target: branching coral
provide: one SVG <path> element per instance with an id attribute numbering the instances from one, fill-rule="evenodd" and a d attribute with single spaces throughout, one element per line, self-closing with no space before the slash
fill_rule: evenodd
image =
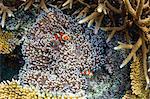
<path id="1" fill-rule="evenodd" d="M 93 13 L 83 19 L 79 21 L 79 23 L 83 23 L 88 22 L 88 27 L 90 27 L 95 21 L 95 34 L 97 34 L 97 33 L 100 28 L 102 21 L 105 15 L 106 16 L 110 15 L 111 12 L 109 11 L 113 11 L 115 13 L 121 13 L 121 9 L 120 8 L 118 9 L 114 7 L 110 4 L 108 0 L 101 0 L 103 1 L 98 0 L 98 1 L 97 5 L 94 4 L 88 7 L 91 9 L 92 8 L 93 9 L 94 8 L 95 9 Z M 81 18 L 81 13 L 84 11 L 81 11 L 79 15 L 80 15 Z M 86 11 L 86 15 L 87 13 L 89 11 Z"/>
<path id="2" fill-rule="evenodd" d="M 132 49 L 130 54 L 128 56 L 123 62 L 120 67 L 121 68 L 125 66 L 131 59 L 135 54 L 140 47 L 141 47 L 142 43 L 142 39 L 140 37 L 137 42 L 133 45 L 129 44 L 125 44 L 121 43 L 120 44 L 119 46 L 114 48 L 116 50 L 121 48 L 125 48 Z"/>
<path id="3" fill-rule="evenodd" d="M 142 16 L 143 12 L 144 14 L 145 7 L 149 10 L 150 8 L 149 6 L 146 7 L 147 3 L 149 3 L 149 0 L 146 1 L 148 2 L 145 3 L 146 0 L 139 0 L 139 2 L 137 2 L 137 8 L 132 7 L 131 2 L 130 4 L 129 0 L 123 0 L 128 11 L 133 17 L 133 20 L 136 25 L 140 27 L 138 28 L 141 28 L 143 32 L 145 32 L 149 34 L 150 30 L 149 28 L 150 24 L 150 20 L 149 16 L 145 15 L 146 16 Z M 143 18 L 143 19 L 140 18 L 144 17 Z M 134 10 L 135 9 L 137 10 Z"/>
<path id="4" fill-rule="evenodd" d="M 127 10 L 132 16 L 132 20 L 130 19 L 128 20 L 132 21 L 132 24 L 134 24 L 138 26 L 139 28 L 138 32 L 137 30 L 137 35 L 139 35 L 140 36 L 138 40 L 132 47 L 133 48 L 129 47 L 132 49 L 130 54 L 128 56 L 123 62 L 120 67 L 122 68 L 125 65 L 129 62 L 136 53 L 138 49 L 142 46 L 142 50 L 141 52 L 143 55 L 143 65 L 145 78 L 147 83 L 147 87 L 149 86 L 150 82 L 148 75 L 147 68 L 148 68 L 147 65 L 147 55 L 148 51 L 146 45 L 147 47 L 147 43 L 150 39 L 148 38 L 149 32 L 149 28 L 150 24 L 149 24 L 150 19 L 145 17 L 146 16 L 142 16 L 144 12 L 144 6 L 145 0 L 141 0 L 138 2 L 137 3 L 138 7 L 137 5 L 137 8 L 133 8 L 130 3 L 129 0 L 124 0 L 125 5 Z M 115 47 L 115 49 L 117 49 L 120 47 Z M 141 19 L 141 17 L 144 17 L 144 19 Z M 145 20 L 149 21 L 147 22 L 143 21 Z M 150 0 L 146 1 L 149 2 L 149 1 Z M 143 22 L 142 24 L 140 23 Z M 134 10 L 135 9 L 137 10 Z"/>
<path id="5" fill-rule="evenodd" d="M 147 56 L 148 51 L 147 48 L 148 43 L 150 40 L 150 33 L 149 35 L 150 29 L 149 30 L 150 24 L 149 12 L 150 8 L 149 5 L 150 1 L 148 0 L 132 0 L 134 1 L 126 0 L 120 0 L 116 1 L 112 2 L 111 0 L 98 0 L 97 3 L 98 4 L 86 4 L 85 8 L 81 11 L 77 17 L 78 18 L 85 16 L 88 16 L 83 19 L 79 21 L 79 23 L 83 23 L 88 22 L 88 26 L 91 26 L 94 22 L 96 23 L 95 28 L 95 33 L 97 33 L 99 29 L 100 29 L 107 31 L 111 31 L 110 35 L 108 37 L 107 42 L 109 42 L 113 36 L 117 33 L 123 32 L 124 33 L 126 38 L 128 38 L 128 41 L 130 41 L 130 34 L 132 33 L 128 32 L 134 28 L 131 28 L 135 25 L 138 27 L 136 32 L 134 36 L 138 35 L 137 36 L 138 39 L 136 43 L 132 45 L 133 44 L 126 44 L 119 42 L 120 45 L 114 48 L 114 49 L 118 50 L 119 49 L 131 49 L 131 52 L 123 62 L 120 67 L 121 68 L 125 66 L 129 61 L 131 61 L 134 56 L 137 52 L 138 51 L 142 53 L 143 53 L 143 58 L 142 62 L 144 70 L 144 74 L 147 84 L 146 89 L 150 84 L 150 80 L 148 75 Z M 101 24 L 102 21 L 105 16 L 109 16 L 109 17 L 112 22 L 109 22 L 111 23 L 107 25 L 110 27 L 102 27 L 100 28 Z M 69 5 L 71 10 L 73 3 L 75 3 L 75 0 L 68 0 L 62 5 L 64 6 Z M 120 18 L 119 18 L 118 16 L 118 20 L 120 19 L 120 23 L 119 24 L 115 24 L 117 23 L 113 20 L 116 18 L 116 14 L 122 14 Z M 119 7 L 116 8 L 112 5 L 117 1 Z M 92 13 L 89 16 L 88 14 L 92 8 L 93 9 L 94 9 Z M 82 0 L 82 2 L 87 2 L 83 0 Z M 141 47 L 142 51 L 140 49 Z M 79 1 L 81 0 L 77 0 Z"/>
<path id="6" fill-rule="evenodd" d="M 73 4 L 79 2 L 84 5 L 88 6 L 89 8 L 89 4 L 82 1 L 85 1 L 83 0 L 66 0 L 65 4 L 64 2 L 62 6 L 68 8 L 72 9 Z"/>
<path id="7" fill-rule="evenodd" d="M 84 2 L 84 0 L 76 0 L 78 1 L 74 0 L 68 0 L 61 6 L 69 6 L 70 10 L 72 7 L 73 3 L 76 3 L 77 1 L 86 6 L 82 9 L 82 10 L 77 17 L 78 18 L 82 17 L 87 15 L 90 10 L 91 9 L 95 9 L 95 11 L 90 15 L 83 19 L 79 21 L 80 25 L 82 23 L 89 22 L 88 25 L 89 28 L 94 22 L 96 23 L 95 30 L 95 35 L 97 33 L 101 24 L 102 20 L 104 16 L 104 14 L 107 14 L 108 10 L 104 2 L 100 2 L 99 5 L 94 4 L 90 5 L 89 4 Z"/>
<path id="8" fill-rule="evenodd" d="M 30 6 L 36 1 L 34 0 L 25 0 L 25 4 L 24 2 L 25 8 L 24 9 L 26 10 L 30 8 Z M 46 12 L 49 12 L 48 8 L 46 7 L 45 0 L 40 0 L 40 5 L 39 5 L 41 9 L 42 9 Z"/>
<path id="9" fill-rule="evenodd" d="M 14 16 L 12 11 L 6 6 L 2 5 L 4 4 L 0 2 L 0 15 L 2 15 L 2 16 L 1 20 L 2 18 L 1 22 L 1 26 L 4 27 L 6 18 L 8 14 L 8 17 Z"/>
<path id="10" fill-rule="evenodd" d="M 127 44 L 121 43 L 119 42 L 120 45 L 114 48 L 115 50 L 122 49 L 131 49 L 131 51 L 129 55 L 127 57 L 123 62 L 120 67 L 121 68 L 127 64 L 136 54 L 137 50 L 141 47 L 142 47 L 143 58 L 142 63 L 144 71 L 144 74 L 142 74 L 146 76 L 145 77 L 147 84 L 146 88 L 148 88 L 150 83 L 149 77 L 148 75 L 148 71 L 147 67 L 148 69 L 147 64 L 147 53 L 148 51 L 146 47 L 144 39 L 143 41 L 142 38 L 139 38 L 137 42 L 133 45 L 131 44 Z"/>
<path id="11" fill-rule="evenodd" d="M 99 0 L 98 3 L 98 5 L 94 5 L 94 4 L 90 6 L 89 5 L 89 9 L 88 10 L 91 8 L 94 8 L 95 10 L 93 13 L 83 19 L 79 21 L 80 25 L 82 23 L 88 22 L 88 27 L 89 27 L 95 22 L 96 23 L 95 28 L 95 34 L 97 34 L 98 30 L 99 30 L 103 19 L 105 15 L 107 15 L 111 9 L 117 9 L 115 7 L 111 6 L 111 4 L 106 0 L 101 1 Z M 85 12 L 84 10 L 87 10 L 88 9 L 84 9 L 87 8 L 88 6 L 83 9 L 83 10 L 84 11 L 81 11 L 78 16 L 79 18 L 79 16 L 82 17 L 82 13 L 84 13 L 84 15 L 87 14 L 88 11 Z M 117 10 L 114 11 L 118 11 L 116 12 L 121 13 Z"/>

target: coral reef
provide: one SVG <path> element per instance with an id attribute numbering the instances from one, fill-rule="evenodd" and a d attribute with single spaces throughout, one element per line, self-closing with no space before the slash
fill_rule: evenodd
<path id="1" fill-rule="evenodd" d="M 37 98 L 36 94 L 37 92 L 36 91 L 31 89 L 31 88 L 26 87 L 22 87 L 19 83 L 18 81 L 12 80 L 12 82 L 8 81 L 1 82 L 0 87 L 0 99 L 8 98 L 6 99 L 11 98 L 18 98 L 29 99 L 33 98 L 36 99 Z"/>
<path id="2" fill-rule="evenodd" d="M 14 42 L 12 42 L 14 39 L 13 34 L 11 32 L 9 33 L 10 32 L 6 33 L 8 32 L 4 33 L 2 31 L 0 26 L 0 54 L 7 54 L 11 52 L 12 52 L 12 51 L 15 47 Z"/>
<path id="3" fill-rule="evenodd" d="M 78 93 L 83 90 L 87 89 L 87 81 L 85 77 L 80 74 L 80 72 L 88 70 L 95 71 L 99 69 L 105 64 L 107 64 L 107 60 L 106 62 L 104 56 L 106 44 L 103 38 L 92 34 L 92 30 L 85 31 L 82 27 L 74 22 L 69 18 L 58 11 L 52 10 L 50 8 L 51 12 L 50 11 L 48 15 L 42 15 L 39 19 L 33 26 L 30 30 L 28 35 L 23 38 L 24 42 L 22 50 L 25 57 L 25 59 L 24 57 L 26 63 L 22 70 L 20 71 L 19 78 L 22 84 L 31 84 L 35 86 L 39 87 L 39 89 L 51 91 L 61 92 L 74 93 Z M 64 42 L 64 43 L 56 39 L 54 34 L 60 33 L 58 32 L 62 32 L 68 35 L 71 39 L 67 41 Z"/>
<path id="4" fill-rule="evenodd" d="M 148 88 L 150 84 L 150 80 L 148 74 L 148 69 L 147 60 L 148 50 L 147 46 L 149 46 L 148 41 L 149 43 L 149 37 L 148 39 L 149 31 L 149 22 L 150 24 L 149 19 L 150 21 L 149 16 L 147 19 L 147 16 L 144 11 L 146 8 L 149 9 L 149 6 L 148 6 L 145 8 L 144 8 L 146 4 L 148 3 L 149 3 L 149 0 L 147 0 L 147 2 L 145 0 L 141 0 L 136 4 L 138 5 L 137 8 L 132 7 L 129 1 L 130 0 L 124 0 L 125 5 L 128 13 L 131 14 L 132 18 L 133 19 L 128 19 L 128 21 L 132 22 L 129 24 L 131 24 L 130 28 L 134 23 L 138 28 L 138 30 L 136 32 L 138 39 L 136 43 L 134 45 L 130 44 L 121 44 L 123 43 L 119 44 L 126 47 L 125 49 L 131 49 L 131 51 L 129 55 L 127 57 L 123 62 L 120 67 L 122 68 L 123 67 L 131 60 L 138 50 L 140 50 L 140 47 L 142 47 L 142 50 L 139 52 L 143 54 L 143 62 L 142 60 L 144 70 L 144 74 L 147 84 L 146 88 Z M 118 49 L 119 47 L 115 47 L 115 49 Z M 120 48 L 124 49 L 124 47 L 122 47 Z M 146 3 L 145 5 L 145 1 Z M 137 10 L 134 10 L 135 9 Z M 144 19 L 141 19 L 142 18 Z M 148 21 L 145 21 L 146 20 Z"/>
<path id="5" fill-rule="evenodd" d="M 113 2 L 108 0 L 101 0 L 103 1 L 97 0 L 96 3 L 92 2 L 97 5 L 90 5 L 83 2 L 83 0 L 81 4 L 83 4 L 86 6 L 79 14 L 77 18 L 80 17 L 85 16 L 90 12 L 89 10 L 93 8 L 90 8 L 94 6 L 93 14 L 92 12 L 90 15 L 79 21 L 79 23 L 82 23 L 89 22 L 88 25 L 89 27 L 95 20 L 96 25 L 95 26 L 95 33 L 97 33 L 99 29 L 101 29 L 107 31 L 111 31 L 110 35 L 108 37 L 107 42 L 109 42 L 114 35 L 114 34 L 122 32 L 125 34 L 125 38 L 126 37 L 128 42 L 132 41 L 131 34 L 130 32 L 133 28 L 133 26 L 137 26 L 137 30 L 134 35 L 134 36 L 137 35 L 137 42 L 134 44 L 127 44 L 119 42 L 119 46 L 118 46 L 114 48 L 115 50 L 122 49 L 131 49 L 131 52 L 123 62 L 120 66 L 120 68 L 124 67 L 133 57 L 136 53 L 142 46 L 142 50 L 141 53 L 143 53 L 143 57 L 144 73 L 146 79 L 147 85 L 148 87 L 150 84 L 150 80 L 148 74 L 147 57 L 148 50 L 147 49 L 148 43 L 150 39 L 149 38 L 149 28 L 150 24 L 149 11 L 149 0 L 143 0 L 135 1 L 137 0 L 129 1 L 130 0 L 117 1 L 117 0 Z M 103 25 L 107 27 L 100 27 L 104 16 L 108 16 L 110 20 L 109 21 L 107 25 L 106 23 Z M 66 6 L 69 5 L 71 9 L 72 7 L 72 6 L 75 1 L 71 0 L 67 0 L 63 5 L 64 6 Z M 112 5 L 115 5 L 115 2 L 118 7 L 118 8 L 113 7 Z M 118 18 L 117 21 L 119 20 L 119 23 L 116 23 L 116 18 Z M 121 16 L 118 14 L 122 14 Z M 118 17 L 115 16 L 118 15 Z M 81 0 L 77 0 L 79 1 Z M 130 39 L 131 37 L 131 41 Z"/>
<path id="6" fill-rule="evenodd" d="M 61 98 L 68 99 L 83 99 L 85 98 L 71 95 L 53 95 L 49 93 L 46 92 L 40 93 L 32 86 L 21 86 L 19 81 L 13 80 L 11 82 L 9 81 L 4 81 L 0 83 L 0 99 L 13 99 L 11 98 L 20 99 L 63 99 Z"/>
<path id="7" fill-rule="evenodd" d="M 36 1 L 34 0 L 22 0 L 26 2 L 22 5 L 25 5 L 24 11 L 25 10 L 29 9 L 31 5 L 34 5 L 32 4 Z M 40 0 L 40 4 L 39 7 L 45 11 L 45 12 L 49 12 L 47 6 L 46 8 L 45 0 Z"/>
<path id="8" fill-rule="evenodd" d="M 130 77 L 131 79 L 131 87 L 132 91 L 127 91 L 126 95 L 122 98 L 125 99 L 129 99 L 127 98 L 131 99 L 129 98 L 136 99 L 148 99 L 150 98 L 149 93 L 150 90 L 145 89 L 146 85 L 146 81 L 144 75 L 144 70 L 142 66 L 141 59 L 139 59 L 139 58 L 135 56 L 133 61 L 130 67 L 131 69 Z"/>
<path id="9" fill-rule="evenodd" d="M 11 8 L 10 10 L 6 5 L 5 7 L 1 1 L 0 4 L 0 15 L 2 15 L 1 19 L 1 23 L 2 29 L 4 27 L 6 18 L 8 14 L 8 17 L 14 16 L 12 10 L 11 12 Z"/>
<path id="10" fill-rule="evenodd" d="M 125 57 L 125 51 L 117 52 L 114 50 L 113 49 L 114 45 L 115 47 L 117 43 L 116 41 L 122 41 L 122 35 L 115 35 L 115 37 L 111 40 L 113 41 L 106 44 L 106 42 L 105 44 L 107 36 L 106 32 L 103 32 L 101 31 L 96 35 L 93 34 L 93 29 L 89 29 L 84 26 L 80 29 L 83 29 L 83 33 L 80 35 L 83 35 L 83 37 L 90 34 L 90 37 L 94 37 L 91 40 L 86 39 L 88 42 L 86 43 L 92 44 L 89 46 L 96 46 L 97 43 L 104 42 L 98 46 L 100 47 L 98 48 L 102 48 L 101 59 L 102 57 L 100 64 L 102 65 L 97 65 L 96 69 L 95 67 L 96 72 L 95 70 L 93 77 L 89 78 L 88 76 L 84 76 L 86 77 L 88 82 L 87 81 L 88 86 L 86 90 L 86 93 L 88 98 L 93 97 L 102 99 L 109 98 L 121 98 L 122 94 L 129 86 L 125 86 L 129 84 L 130 83 L 123 83 L 126 82 L 129 80 L 129 75 L 128 77 L 129 72 L 127 68 L 119 69 L 119 65 Z M 32 8 L 31 10 L 25 11 L 24 12 L 24 8 L 19 8 L 18 11 L 14 12 L 14 14 L 16 17 L 9 18 L 9 19 L 6 23 L 6 29 L 9 30 L 10 30 L 15 34 L 21 33 L 21 35 L 25 35 L 28 33 L 29 36 L 26 36 L 30 38 L 30 31 L 29 29 L 34 26 L 35 22 L 35 18 L 36 20 L 37 18 L 36 8 Z M 7 68 L 8 67 L 7 64 L 3 66 L 2 75 L 1 75 L 3 80 L 9 79 L 10 81 L 12 76 L 15 80 L 19 76 L 15 75 L 19 72 L 18 71 Z M 74 19 L 69 17 L 69 21 L 66 22 L 69 22 L 71 24 L 76 24 L 75 26 L 69 25 L 67 29 L 70 31 L 71 31 L 69 27 L 71 26 L 75 28 L 77 25 L 78 27 L 76 19 L 74 22 Z M 68 16 L 64 15 L 61 11 L 53 7 L 49 7 L 50 12 L 57 12 L 61 13 L 61 15 L 66 17 L 68 20 Z M 92 83 L 93 82 L 95 82 L 95 84 L 96 90 L 90 89 L 89 83 L 91 82 L 91 79 L 93 79 Z M 13 64 L 14 60 L 16 58 L 11 57 L 14 59 L 7 59 L 10 60 L 8 63 Z M 19 64 L 20 65 L 16 65 L 17 67 L 19 66 L 18 70 L 19 69 L 23 66 Z M 95 43 L 91 43 L 91 41 L 93 39 L 94 42 Z M 95 52 L 90 51 L 93 55 Z M 85 29 L 87 31 L 89 31 L 84 33 Z M 105 88 L 100 87 L 102 86 L 105 86 Z M 96 37 L 97 39 L 98 40 L 94 40 Z M 42 16 L 43 18 L 43 14 L 39 16 Z M 21 52 L 17 50 L 17 52 L 19 52 L 20 53 Z M 60 19 L 63 17 L 59 17 Z M 74 36 L 74 32 L 72 32 L 73 34 Z M 9 62 L 12 60 L 13 62 Z M 16 63 L 18 62 L 16 61 L 14 62 Z M 42 69 L 41 71 L 38 71 L 41 73 Z M 94 70 L 94 69 L 93 67 L 92 70 Z M 78 32 L 79 34 L 81 33 L 79 32 Z M 6 55 L 9 56 L 9 55 L 10 54 Z M 96 75 L 97 78 L 95 78 Z M 60 92 L 56 93 L 59 94 L 59 93 Z M 76 30 L 71 30 L 74 31 Z M 119 58 L 120 60 L 117 59 Z M 122 76 L 123 74 L 123 78 Z M 99 93 L 100 91 L 100 95 Z"/>
<path id="11" fill-rule="evenodd" d="M 68 0 L 64 1 L 60 0 L 53 0 L 60 2 L 63 9 L 69 8 L 69 9 L 75 10 L 74 14 L 79 13 L 76 17 L 80 19 L 79 23 L 82 24 L 88 22 L 88 27 L 92 27 L 92 25 L 95 25 L 94 33 L 97 35 L 92 34 L 93 30 L 88 29 L 79 25 L 66 16 L 62 15 L 59 11 L 51 10 L 53 9 L 48 10 L 46 6 L 46 0 L 40 0 L 40 7 L 46 12 L 51 12 L 48 14 L 41 14 L 39 19 L 28 32 L 30 33 L 22 39 L 26 40 L 24 41 L 22 52 L 23 51 L 25 61 L 25 65 L 20 71 L 19 78 L 22 84 L 31 84 L 35 86 L 39 89 L 49 91 L 66 92 L 77 93 L 81 91 L 83 92 L 88 89 L 88 79 L 80 73 L 86 71 L 90 71 L 95 73 L 94 76 L 101 69 L 109 74 L 113 74 L 114 70 L 114 65 L 111 59 L 113 57 L 108 57 L 113 54 L 108 55 L 106 49 L 110 43 L 108 42 L 113 39 L 114 35 L 123 33 L 127 41 L 118 42 L 118 46 L 113 48 L 116 50 L 129 49 L 131 51 L 127 57 L 120 66 L 121 69 L 131 61 L 131 86 L 132 92 L 128 92 L 123 98 L 147 98 L 147 94 L 149 94 L 150 80 L 148 73 L 150 70 L 149 64 L 149 60 L 150 36 L 149 32 L 150 22 L 149 14 L 150 6 L 149 8 L 150 0 L 86 0 Z M 3 33 L 0 36 L 0 50 L 2 54 L 10 53 L 10 46 L 6 37 L 7 33 Z M 0 6 L 1 24 L 3 28 L 4 26 L 7 15 L 10 16 L 14 16 L 11 10 L 6 5 L 5 7 L 1 1 Z M 26 11 L 31 5 L 35 6 L 36 0 L 24 0 L 25 9 Z M 101 29 L 110 33 L 106 41 L 103 35 L 98 31 Z M 15 29 L 21 28 L 22 26 L 24 30 L 29 29 L 23 27 L 20 19 L 17 24 Z M 142 58 L 140 61 L 134 57 L 142 53 Z M 65 33 L 65 37 L 69 37 L 71 40 L 63 40 L 64 36 L 61 35 L 61 33 Z M 74 5 L 80 5 L 78 4 L 84 5 L 80 8 L 74 9 Z M 9 23 L 12 25 L 11 20 Z M 108 83 L 106 86 L 110 86 Z M 10 25 L 6 26 L 9 28 Z"/>

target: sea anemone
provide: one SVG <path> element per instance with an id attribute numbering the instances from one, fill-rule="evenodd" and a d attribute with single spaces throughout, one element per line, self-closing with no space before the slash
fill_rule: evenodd
<path id="1" fill-rule="evenodd" d="M 26 64 L 23 67 L 20 71 L 19 76 L 20 82 L 23 84 L 32 84 L 32 85 L 37 87 L 38 88 L 42 91 L 47 90 L 51 92 L 69 93 L 78 94 L 76 95 L 81 96 L 85 95 L 85 90 L 86 90 L 88 86 L 87 84 L 87 80 L 84 75 L 80 75 L 82 71 L 90 70 L 94 72 L 95 72 L 99 69 L 106 64 L 111 65 L 105 61 L 106 56 L 102 54 L 105 54 L 105 49 L 106 45 L 104 37 L 99 37 L 91 33 L 94 30 L 86 30 L 78 24 L 71 18 L 65 15 L 59 10 L 57 8 L 57 10 L 52 7 L 49 13 L 47 14 L 41 14 L 38 20 L 37 21 L 30 30 L 29 29 L 28 35 L 23 37 L 24 41 L 22 48 L 23 55 L 25 56 L 24 59 Z M 70 40 L 64 41 L 63 40 L 64 44 L 60 41 L 61 39 L 56 38 L 55 34 L 61 33 L 59 32 L 62 32 L 66 34 L 70 37 Z M 58 43 L 53 43 L 56 42 Z"/>

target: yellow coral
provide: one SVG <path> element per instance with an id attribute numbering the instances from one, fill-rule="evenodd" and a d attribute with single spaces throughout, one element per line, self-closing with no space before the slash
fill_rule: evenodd
<path id="1" fill-rule="evenodd" d="M 147 91 L 145 90 L 146 82 L 145 80 L 143 67 L 138 57 L 137 56 L 135 60 L 134 58 L 134 63 L 133 61 L 130 67 L 131 68 L 130 79 L 131 77 L 131 82 L 132 88 L 131 86 L 133 94 L 140 96 L 141 96 L 146 93 L 143 93 Z"/>
<path id="2" fill-rule="evenodd" d="M 11 47 L 8 41 L 10 41 L 8 40 L 13 38 L 13 37 L 12 33 L 7 33 L 9 32 L 5 33 L 2 33 L 2 30 L 0 30 L 0 54 L 7 54 L 11 52 L 11 50 L 12 52 Z"/>
<path id="3" fill-rule="evenodd" d="M 14 80 L 12 82 L 6 81 L 5 83 L 5 81 L 0 84 L 0 99 L 37 99 L 36 93 L 38 93 L 36 91 L 32 89 L 27 87 L 22 87 L 22 86 L 18 84 L 20 83 Z"/>
<path id="4" fill-rule="evenodd" d="M 0 83 L 0 99 L 85 99 L 82 97 L 65 95 L 61 96 L 63 95 L 57 96 L 58 95 L 53 95 L 47 92 L 43 93 L 37 92 L 39 91 L 34 88 L 35 87 L 29 86 L 24 86 L 24 87 L 20 85 L 20 82 L 15 80 L 10 81 L 12 82 L 8 81 L 4 81 Z"/>
<path id="5" fill-rule="evenodd" d="M 128 92 L 127 90 L 127 92 L 122 99 L 149 99 L 150 97 L 150 91 L 148 88 L 147 90 L 145 89 L 146 85 L 146 80 L 144 75 L 144 71 L 141 60 L 137 57 L 135 56 L 133 61 L 130 67 L 131 69 L 130 77 L 131 81 L 131 86 L 132 92 Z"/>
<path id="6" fill-rule="evenodd" d="M 135 95 L 133 95 L 131 91 L 127 91 L 126 94 L 121 98 L 124 99 L 137 99 L 139 98 Z"/>

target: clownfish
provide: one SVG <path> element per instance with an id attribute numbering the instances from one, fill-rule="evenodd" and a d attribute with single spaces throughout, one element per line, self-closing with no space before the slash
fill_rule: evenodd
<path id="1" fill-rule="evenodd" d="M 80 73 L 83 75 L 90 76 L 93 76 L 93 71 L 92 73 L 89 69 L 88 71 L 84 71 Z"/>
<path id="2" fill-rule="evenodd" d="M 56 39 L 57 41 L 58 39 L 61 43 L 65 43 L 63 42 L 66 41 L 70 40 L 70 36 L 69 36 L 66 34 L 62 32 L 61 32 L 54 34 L 54 35 Z"/>

